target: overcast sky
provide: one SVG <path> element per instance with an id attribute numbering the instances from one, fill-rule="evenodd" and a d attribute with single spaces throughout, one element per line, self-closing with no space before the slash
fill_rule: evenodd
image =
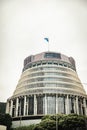
<path id="1" fill-rule="evenodd" d="M 22 72 L 24 58 L 32 54 L 43 52 L 48 50 L 48 46 L 46 42 L 45 40 L 44 42 L 44 37 L 48 37 L 50 42 L 49 41 L 50 47 L 50 51 L 53 51 L 62 53 L 68 56 L 72 56 L 75 59 L 76 63 L 77 72 L 80 79 L 87 93 L 87 38 L 87 0 L 0 0 L 0 101 L 4 101 L 5 102 L 13 93 L 15 89 Z"/>

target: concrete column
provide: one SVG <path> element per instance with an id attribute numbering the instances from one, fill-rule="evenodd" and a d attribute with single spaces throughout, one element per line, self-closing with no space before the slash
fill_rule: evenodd
<path id="1" fill-rule="evenodd" d="M 16 101 L 16 118 L 18 115 L 18 110 L 19 98 L 17 98 Z"/>
<path id="2" fill-rule="evenodd" d="M 9 101 L 7 101 L 6 108 L 6 113 L 9 113 Z"/>
<path id="3" fill-rule="evenodd" d="M 58 114 L 58 94 L 56 94 L 56 114 Z"/>
<path id="4" fill-rule="evenodd" d="M 66 106 L 66 114 L 70 114 L 69 107 L 69 96 L 67 94 L 65 106 Z"/>
<path id="5" fill-rule="evenodd" d="M 29 97 L 26 103 L 26 108 L 27 112 L 26 112 L 28 116 L 28 112 L 29 102 Z"/>
<path id="6" fill-rule="evenodd" d="M 87 115 L 86 106 L 86 99 L 84 97 L 83 102 L 85 114 L 86 115 Z"/>
<path id="7" fill-rule="evenodd" d="M 20 105 L 19 110 L 19 116 L 21 116 L 21 99 L 20 97 L 20 102 L 19 107 Z"/>
<path id="8" fill-rule="evenodd" d="M 25 117 L 26 113 L 26 96 L 24 96 L 24 110 L 23 114 Z"/>
<path id="9" fill-rule="evenodd" d="M 37 102 L 36 93 L 34 96 L 34 115 L 37 115 Z"/>
<path id="10" fill-rule="evenodd" d="M 76 115 L 76 101 L 74 97 L 74 112 Z"/>
<path id="11" fill-rule="evenodd" d="M 76 96 L 76 112 L 79 116 L 79 111 L 78 100 L 78 96 Z"/>
<path id="12" fill-rule="evenodd" d="M 47 115 L 47 95 L 45 93 L 45 115 Z"/>
<path id="13" fill-rule="evenodd" d="M 82 104 L 83 106 L 82 101 L 83 100 L 80 101 L 81 105 L 81 115 L 83 115 Z"/>
<path id="14" fill-rule="evenodd" d="M 11 117 L 12 116 L 12 112 L 13 106 L 13 100 L 11 100 L 10 112 Z"/>

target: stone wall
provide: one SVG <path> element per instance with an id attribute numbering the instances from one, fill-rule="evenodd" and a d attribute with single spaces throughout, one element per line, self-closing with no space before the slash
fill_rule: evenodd
<path id="1" fill-rule="evenodd" d="M 6 126 L 0 125 L 0 130 L 6 130 Z"/>

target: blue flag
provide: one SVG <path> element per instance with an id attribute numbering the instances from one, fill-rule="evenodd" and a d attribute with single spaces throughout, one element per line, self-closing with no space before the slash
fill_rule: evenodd
<path id="1" fill-rule="evenodd" d="M 45 39 L 48 43 L 49 41 L 49 39 L 48 38 L 44 38 L 44 41 Z"/>

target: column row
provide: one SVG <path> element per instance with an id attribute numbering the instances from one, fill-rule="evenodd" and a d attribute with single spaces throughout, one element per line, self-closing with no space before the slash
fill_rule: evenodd
<path id="1" fill-rule="evenodd" d="M 59 94 L 54 95 L 50 94 L 51 95 L 47 94 L 43 94 L 45 95 L 36 95 L 28 96 L 18 97 L 15 99 L 11 100 L 8 102 L 7 103 L 6 113 L 9 113 L 12 117 L 23 116 L 29 115 L 33 115 L 44 114 L 42 115 L 51 114 L 56 114 L 60 113 L 65 114 L 75 113 L 79 115 L 79 114 L 83 115 L 87 115 L 87 102 L 85 98 L 80 97 L 76 96 L 64 95 L 57 95 Z"/>

